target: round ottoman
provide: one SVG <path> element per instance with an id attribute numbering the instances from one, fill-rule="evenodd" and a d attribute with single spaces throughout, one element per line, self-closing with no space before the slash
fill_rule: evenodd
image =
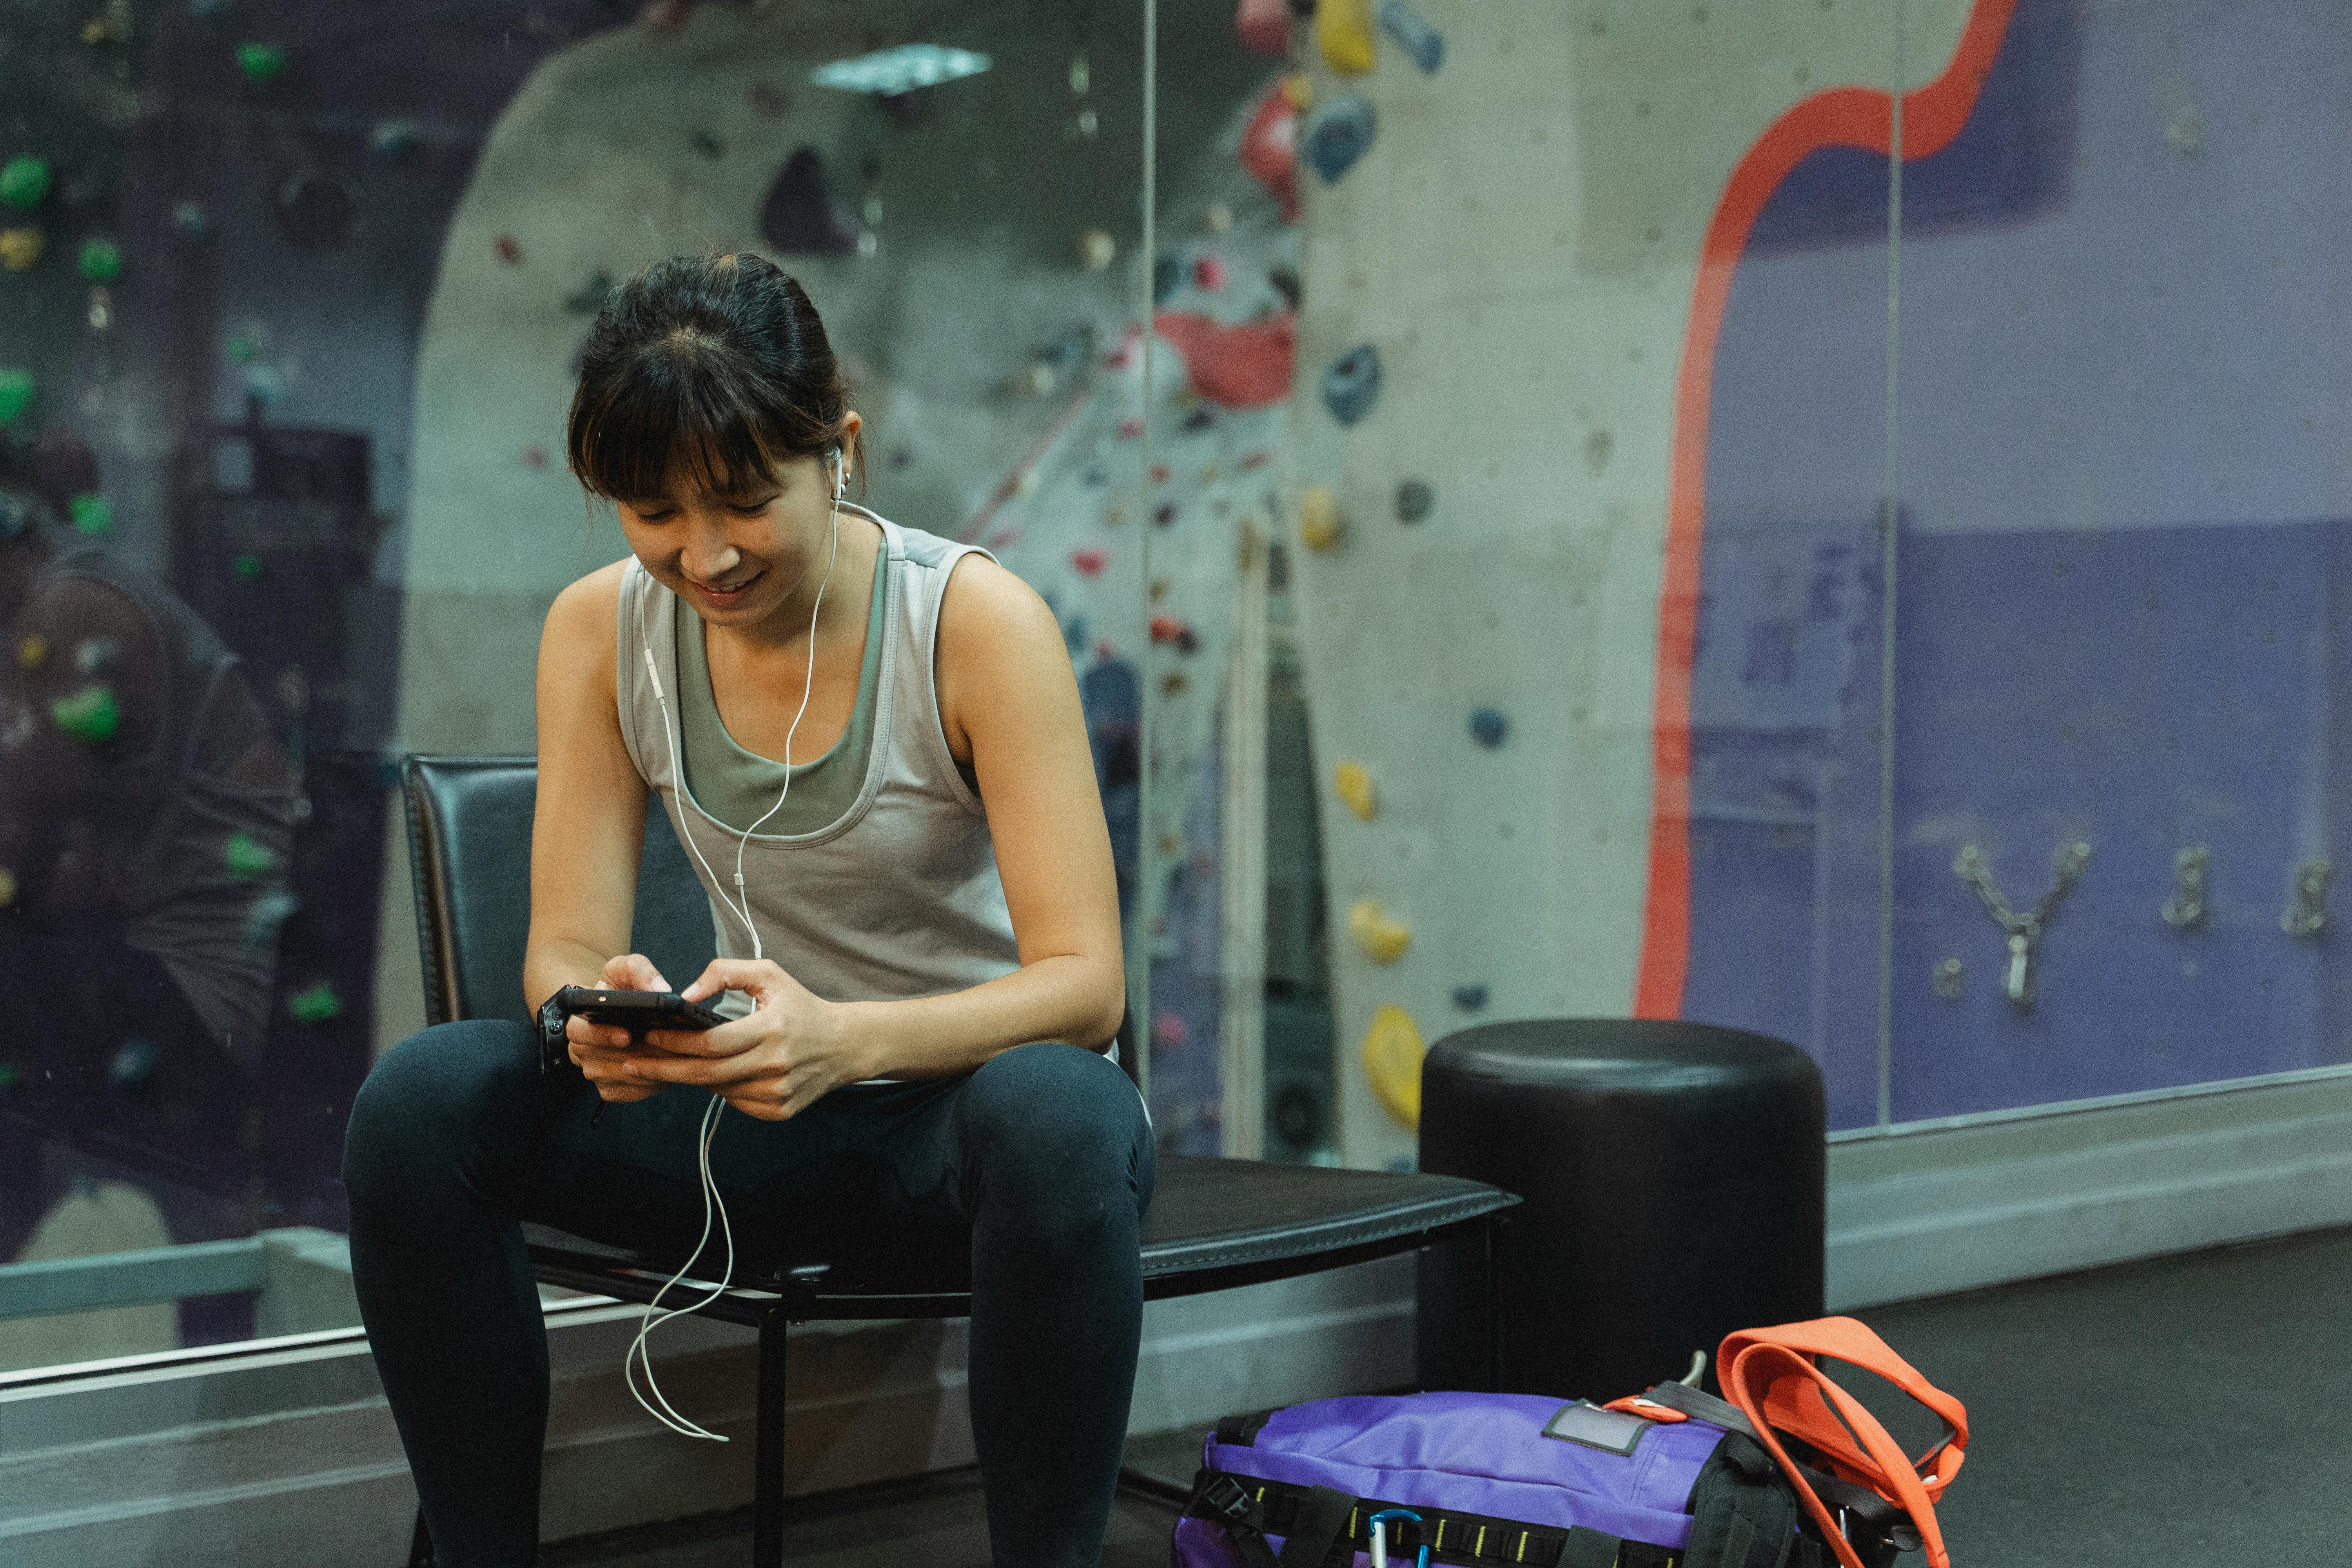
<path id="1" fill-rule="evenodd" d="M 1496 1260 L 1500 1332 L 1498 1391 L 1607 1401 L 1685 1374 L 1695 1350 L 1710 1355 L 1727 1332 L 1823 1315 L 1824 1104 L 1819 1069 L 1807 1053 L 1778 1039 L 1734 1029 L 1672 1021 L 1598 1019 L 1503 1022 L 1454 1033 L 1430 1050 L 1423 1071 L 1420 1169 L 1486 1181 L 1525 1198 L 1510 1215 Z M 1425 1267 L 1422 1288 L 1423 1386 L 1475 1386 L 1486 1346 L 1468 1347 L 1458 1282 Z"/>

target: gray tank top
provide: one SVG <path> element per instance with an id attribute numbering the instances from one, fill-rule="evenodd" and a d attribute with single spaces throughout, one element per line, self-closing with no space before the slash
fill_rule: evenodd
<path id="1" fill-rule="evenodd" d="M 939 608 L 950 571 L 965 552 L 982 552 L 845 505 L 883 530 L 882 632 L 871 743 L 857 793 L 836 818 L 805 832 L 739 834 L 709 814 L 680 784 L 677 763 L 678 617 L 694 614 L 631 557 L 622 578 L 617 628 L 618 722 L 637 773 L 659 795 L 710 900 L 718 954 L 749 959 L 753 946 L 741 917 L 723 902 L 714 873 L 730 887 L 740 844 L 749 908 L 766 956 L 825 1000 L 903 1000 L 965 989 L 1019 969 L 1014 936 L 982 804 L 956 768 L 941 726 L 932 673 Z M 644 657 L 649 647 L 669 703 L 668 728 Z M 732 1017 L 749 1011 L 749 998 L 730 992 L 715 1005 Z"/>
<path id="2" fill-rule="evenodd" d="M 853 712 L 839 741 L 824 753 L 810 759 L 805 743 L 791 765 L 748 750 L 736 742 L 719 713 L 707 660 L 706 625 L 697 614 L 676 616 L 677 697 L 687 792 L 707 814 L 738 833 L 756 827 L 772 834 L 812 833 L 843 816 L 858 795 L 869 760 L 885 629 L 884 613 L 891 572 L 886 552 L 877 563 Z"/>

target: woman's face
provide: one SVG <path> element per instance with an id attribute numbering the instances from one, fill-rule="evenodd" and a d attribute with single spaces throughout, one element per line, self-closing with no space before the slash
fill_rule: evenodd
<path id="1" fill-rule="evenodd" d="M 777 630 L 786 636 L 799 628 L 782 621 L 806 622 L 803 587 L 813 595 L 830 540 L 834 474 L 831 458 L 805 457 L 778 463 L 774 478 L 731 495 L 709 492 L 684 466 L 674 469 L 662 495 L 616 502 L 617 518 L 635 554 L 651 574 L 687 602 L 707 621 L 751 631 L 779 616 Z"/>

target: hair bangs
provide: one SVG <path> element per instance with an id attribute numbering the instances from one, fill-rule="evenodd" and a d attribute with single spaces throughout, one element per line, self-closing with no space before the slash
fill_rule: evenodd
<path id="1" fill-rule="evenodd" d="M 651 345 L 598 403 L 581 410 L 573 423 L 571 460 L 574 472 L 593 492 L 611 500 L 635 501 L 663 497 L 678 478 L 713 495 L 739 495 L 775 481 L 778 459 L 798 453 L 757 388 L 719 356 L 695 353 L 695 345 L 666 342 Z"/>

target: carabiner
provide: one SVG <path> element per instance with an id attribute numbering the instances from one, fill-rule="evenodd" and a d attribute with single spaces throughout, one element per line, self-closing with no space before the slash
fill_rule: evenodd
<path id="1" fill-rule="evenodd" d="M 1422 1516 L 1410 1510 L 1399 1508 L 1380 1510 L 1368 1521 L 1370 1534 L 1371 1568 L 1389 1568 L 1386 1543 L 1386 1524 L 1391 1520 L 1410 1520 L 1416 1523 L 1422 1522 Z M 1426 1542 L 1420 1546 L 1417 1568 L 1427 1568 L 1430 1550 Z"/>

